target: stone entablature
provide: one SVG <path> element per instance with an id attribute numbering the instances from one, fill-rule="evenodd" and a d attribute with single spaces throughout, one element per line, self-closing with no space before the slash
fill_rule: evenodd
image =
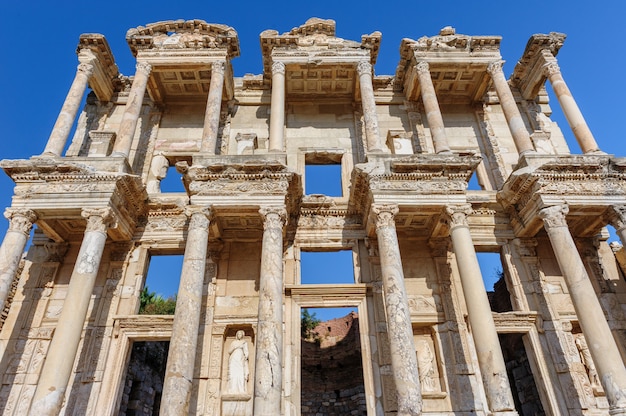
<path id="1" fill-rule="evenodd" d="M 234 78 L 230 61 L 239 55 L 238 35 L 232 27 L 196 20 L 159 22 L 129 30 L 126 38 L 137 63 L 134 76 L 121 76 L 104 36 L 86 33 L 79 38 L 77 72 L 43 153 L 28 160 L 2 161 L 0 165 L 16 184 L 12 205 L 4 214 L 11 224 L 0 248 L 0 348 L 0 413 L 10 415 L 117 414 L 124 396 L 126 366 L 134 341 L 169 341 L 160 414 L 298 415 L 310 410 L 303 399 L 300 314 L 303 308 L 349 307 L 358 310 L 359 323 L 354 336 L 362 367 L 353 402 L 369 415 L 463 414 L 526 415 L 515 398 L 533 385 L 534 408 L 549 414 L 626 414 L 626 373 L 620 364 L 626 347 L 626 293 L 624 248 L 607 245 L 609 223 L 626 240 L 626 159 L 601 153 L 558 69 L 556 55 L 564 40 L 563 34 L 534 35 L 509 81 L 503 73 L 499 36 L 467 36 L 447 26 L 437 36 L 403 40 L 395 75 L 373 75 L 382 33 L 364 35 L 360 42 L 336 38 L 335 21 L 314 18 L 284 34 L 269 29 L 260 35 L 264 73 Z M 175 316 L 137 315 L 151 257 L 172 254 L 184 255 Z M 353 282 L 315 284 L 301 283 L 305 252 L 346 251 L 352 261 Z M 544 82 L 550 81 L 583 152 L 569 151 L 559 127 L 551 120 Z M 491 306 L 478 253 L 500 253 L 497 313 Z M 340 194 L 312 190 L 313 165 L 333 167 Z M 506 369 L 525 365 L 525 387 L 516 386 Z M 175 193 L 163 188 L 169 175 L 179 175 L 183 186 Z M 27 255 L 23 256 L 32 228 L 37 230 Z M 74 122 L 78 126 L 67 152 L 63 155 Z M 79 109 L 88 86 L 92 91 L 81 114 Z M 154 412 L 154 401 L 144 405 Z"/>

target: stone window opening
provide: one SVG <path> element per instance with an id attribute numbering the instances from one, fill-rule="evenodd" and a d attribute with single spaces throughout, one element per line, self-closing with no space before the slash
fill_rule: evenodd
<path id="1" fill-rule="evenodd" d="M 487 293 L 492 311 L 500 313 L 513 311 L 510 295 L 507 285 L 500 252 L 476 252 L 483 280 Z"/>
<path id="2" fill-rule="evenodd" d="M 147 183 L 147 193 L 176 193 L 187 192 L 185 185 L 182 180 L 182 175 L 176 170 L 176 163 L 180 161 L 186 161 L 190 166 L 191 162 L 191 158 L 164 155 L 163 153 L 157 153 L 153 158 L 150 166 L 149 175 Z"/>
<path id="3" fill-rule="evenodd" d="M 181 254 L 170 254 L 150 253 L 148 263 L 145 282 L 140 297 L 139 314 L 154 315 L 173 315 L 175 310 L 176 300 L 184 256 Z"/>
<path id="4" fill-rule="evenodd" d="M 319 151 L 305 154 L 304 178 L 304 191 L 306 195 L 323 195 L 331 197 L 342 197 L 344 194 L 342 167 L 342 153 L 338 153 L 326 151 Z"/>
<path id="5" fill-rule="evenodd" d="M 300 256 L 300 284 L 355 284 L 354 255 L 353 250 L 339 250 L 337 251 L 301 251 Z"/>

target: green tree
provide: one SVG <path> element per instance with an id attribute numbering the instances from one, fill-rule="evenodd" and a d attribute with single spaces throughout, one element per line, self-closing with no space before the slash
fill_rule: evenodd
<path id="1" fill-rule="evenodd" d="M 308 309 L 304 308 L 301 312 L 301 336 L 306 339 L 315 338 L 315 334 L 311 331 L 321 322 L 316 316 L 316 312 L 309 313 Z"/>
<path id="2" fill-rule="evenodd" d="M 176 295 L 164 299 L 161 295 L 157 295 L 155 292 L 150 292 L 148 287 L 146 285 L 140 294 L 140 305 L 139 314 L 152 315 L 174 315 L 176 304 Z"/>

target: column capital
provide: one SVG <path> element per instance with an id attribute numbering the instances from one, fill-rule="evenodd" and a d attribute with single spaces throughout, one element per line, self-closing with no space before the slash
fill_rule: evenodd
<path id="1" fill-rule="evenodd" d="M 424 61 L 421 61 L 415 65 L 415 70 L 416 70 L 418 74 L 429 74 L 429 66 L 428 62 Z"/>
<path id="2" fill-rule="evenodd" d="M 618 231 L 622 229 L 626 228 L 626 205 L 612 205 L 607 212 L 607 218 L 611 225 Z"/>
<path id="3" fill-rule="evenodd" d="M 212 74 L 218 73 L 222 75 L 224 74 L 225 70 L 226 64 L 225 60 L 219 60 L 217 61 L 213 61 L 211 65 L 211 68 Z"/>
<path id="4" fill-rule="evenodd" d="M 448 220 L 450 229 L 462 226 L 467 227 L 469 226 L 467 219 L 467 216 L 471 215 L 473 211 L 471 204 L 460 204 L 456 205 L 450 205 L 446 206 L 445 211 L 448 217 L 447 220 Z"/>
<path id="5" fill-rule="evenodd" d="M 372 211 L 375 215 L 375 219 L 376 229 L 384 227 L 395 227 L 394 219 L 398 212 L 399 212 L 399 208 L 397 204 L 372 204 Z"/>
<path id="6" fill-rule="evenodd" d="M 270 229 L 277 228 L 282 229 L 286 222 L 287 218 L 287 212 L 285 206 L 263 206 L 258 210 L 263 219 L 263 225 L 265 230 Z"/>
<path id="7" fill-rule="evenodd" d="M 271 68 L 272 70 L 272 75 L 279 74 L 283 74 L 284 76 L 286 69 L 285 64 L 282 62 L 274 61 Z"/>
<path id="8" fill-rule="evenodd" d="M 141 72 L 145 75 L 148 76 L 149 76 L 152 70 L 152 65 L 146 62 L 137 62 L 136 67 L 136 71 Z"/>
<path id="9" fill-rule="evenodd" d="M 7 218 L 10 222 L 8 230 L 20 232 L 26 235 L 29 235 L 33 225 L 37 219 L 37 216 L 35 212 L 29 209 L 7 208 L 4 213 L 5 218 Z"/>
<path id="10" fill-rule="evenodd" d="M 185 215 L 190 218 L 188 229 L 208 228 L 210 222 L 213 217 L 213 211 L 211 207 L 203 206 L 186 206 L 185 209 Z"/>
<path id="11" fill-rule="evenodd" d="M 85 75 L 89 78 L 93 75 L 94 69 L 94 65 L 90 63 L 84 62 L 81 63 L 77 65 L 77 73 L 81 73 Z"/>
<path id="12" fill-rule="evenodd" d="M 497 60 L 499 61 L 494 61 L 489 63 L 487 67 L 487 72 L 492 76 L 493 76 L 497 73 L 503 73 L 502 69 L 504 62 L 503 60 Z"/>
<path id="13" fill-rule="evenodd" d="M 359 76 L 366 74 L 371 75 L 372 71 L 372 66 L 369 62 L 365 61 L 359 61 L 356 66 L 356 69 Z"/>
<path id="14" fill-rule="evenodd" d="M 567 204 L 557 205 L 541 209 L 537 215 L 544 221 L 544 225 L 548 228 L 561 227 L 567 227 L 566 216 L 569 212 L 569 208 Z"/>
<path id="15" fill-rule="evenodd" d="M 86 232 L 99 232 L 106 233 L 106 230 L 114 225 L 115 221 L 113 213 L 110 207 L 104 208 L 84 208 L 81 213 L 81 216 L 87 220 Z"/>
<path id="16" fill-rule="evenodd" d="M 549 77 L 550 76 L 556 74 L 560 74 L 560 68 L 556 62 L 549 62 L 544 65 L 542 69 L 544 74 L 545 75 Z"/>

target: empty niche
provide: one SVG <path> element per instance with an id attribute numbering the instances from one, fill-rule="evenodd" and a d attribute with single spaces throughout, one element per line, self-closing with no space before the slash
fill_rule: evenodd
<path id="1" fill-rule="evenodd" d="M 314 153 L 306 154 L 305 159 L 305 172 L 304 176 L 305 182 L 304 187 L 306 195 L 320 194 L 332 197 L 340 197 L 343 195 L 342 184 L 341 154 L 337 154 L 324 152 L 325 153 Z"/>
<path id="2" fill-rule="evenodd" d="M 300 256 L 301 264 L 301 284 L 351 284 L 355 283 L 353 256 L 352 250 L 341 250 L 339 251 L 302 251 Z"/>
<path id="3" fill-rule="evenodd" d="M 176 295 L 178 290 L 183 262 L 183 255 L 151 255 L 143 290 L 141 291 L 140 308 L 139 313 L 151 315 L 170 315 L 174 313 L 176 302 Z"/>
<path id="4" fill-rule="evenodd" d="M 329 415 L 366 414 L 366 406 L 358 312 L 353 308 L 302 308 L 301 321 L 301 415 L 312 416 L 320 414 Z"/>
<path id="5" fill-rule="evenodd" d="M 500 253 L 494 252 L 476 252 L 483 280 L 487 293 L 492 311 L 495 312 L 507 312 L 513 310 L 502 265 Z"/>

